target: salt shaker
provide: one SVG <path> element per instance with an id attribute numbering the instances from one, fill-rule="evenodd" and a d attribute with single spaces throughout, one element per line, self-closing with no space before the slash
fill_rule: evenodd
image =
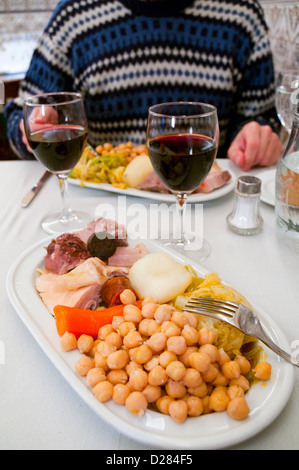
<path id="1" fill-rule="evenodd" d="M 234 197 L 234 204 L 232 212 L 227 217 L 227 222 L 232 231 L 241 235 L 250 235 L 257 234 L 262 228 L 264 221 L 260 214 L 261 179 L 248 175 L 239 177 Z"/>

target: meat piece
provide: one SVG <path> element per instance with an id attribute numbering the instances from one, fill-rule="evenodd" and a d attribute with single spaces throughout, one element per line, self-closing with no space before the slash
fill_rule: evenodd
<path id="1" fill-rule="evenodd" d="M 105 272 L 106 266 L 99 258 L 90 258 L 85 261 L 69 272 L 58 277 L 56 283 L 57 288 L 68 290 L 76 290 L 80 288 L 95 284 L 102 286 L 106 280 L 107 276 Z"/>
<path id="2" fill-rule="evenodd" d="M 142 190 L 161 193 L 162 194 L 169 194 L 169 190 L 166 187 L 161 181 L 155 172 L 156 171 L 152 171 L 145 179 L 140 185 L 138 185 L 137 189 Z"/>
<path id="3" fill-rule="evenodd" d="M 120 266 L 129 268 L 139 259 L 145 256 L 148 252 L 146 246 L 142 243 L 141 243 L 134 246 L 118 247 L 114 255 L 108 259 L 108 265 L 113 266 Z"/>
<path id="4" fill-rule="evenodd" d="M 45 267 L 50 272 L 57 274 L 64 274 L 71 270 L 79 264 L 89 258 L 90 256 L 87 250 L 86 245 L 77 235 L 65 233 L 53 240 L 46 248 L 47 253 L 44 259 Z"/>
<path id="5" fill-rule="evenodd" d="M 209 173 L 205 179 L 199 186 L 195 191 L 194 193 L 209 193 L 223 186 L 231 179 L 231 175 L 229 171 L 227 170 L 221 170 L 221 169 L 215 161 L 213 165 L 213 166 Z"/>
<path id="6" fill-rule="evenodd" d="M 51 273 L 43 274 L 36 280 L 36 287 L 40 295 L 42 300 L 50 313 L 54 316 L 54 307 L 57 305 L 63 305 L 80 308 L 94 310 L 98 305 L 100 301 L 100 295 L 101 285 L 97 284 L 82 287 L 76 290 L 63 290 L 57 286 L 57 282 L 59 275 Z"/>
<path id="7" fill-rule="evenodd" d="M 117 241 L 117 246 L 127 246 L 127 235 L 126 228 L 115 221 L 111 219 L 99 218 L 98 220 L 90 222 L 87 227 L 80 231 L 75 234 L 86 244 L 87 244 L 89 238 L 96 232 L 103 232 L 110 233 Z"/>
<path id="8" fill-rule="evenodd" d="M 102 301 L 106 304 L 107 308 L 112 306 L 121 304 L 120 296 L 122 292 L 126 289 L 132 290 L 132 287 L 128 278 L 122 276 L 118 276 L 113 278 L 106 281 L 102 287 L 101 292 L 100 291 Z"/>

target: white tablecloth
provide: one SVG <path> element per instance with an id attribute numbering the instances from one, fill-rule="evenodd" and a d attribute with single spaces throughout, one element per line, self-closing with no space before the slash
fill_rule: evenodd
<path id="1" fill-rule="evenodd" d="M 38 196 L 27 209 L 21 209 L 20 202 L 22 197 L 44 171 L 38 162 L 0 162 L 0 193 L 1 197 L 0 222 L 1 259 L 0 278 L 0 341 L 5 354 L 0 363 L 0 449 L 78 449 L 141 450 L 150 448 L 126 437 L 103 421 L 82 401 L 48 359 L 25 326 L 10 303 L 5 288 L 7 272 L 18 255 L 45 236 L 41 228 L 41 221 L 46 212 L 51 212 L 60 207 L 59 191 L 55 176 L 50 178 Z M 288 252 L 279 243 L 276 235 L 274 208 L 262 202 L 261 209 L 265 224 L 262 233 L 251 237 L 241 237 L 231 232 L 227 227 L 226 218 L 232 207 L 233 194 L 204 204 L 204 237 L 209 240 L 212 250 L 210 255 L 202 264 L 207 270 L 217 272 L 221 278 L 251 299 L 270 315 L 280 327 L 290 342 L 299 339 L 299 257 Z M 285 408 L 272 424 L 254 437 L 234 447 L 234 449 L 298 449 L 299 439 L 299 392 L 298 369 L 296 369 L 295 389 Z M 96 206 L 101 202 L 116 203 L 117 195 L 71 186 L 70 195 L 73 206 L 88 209 L 93 217 Z M 229 167 L 239 175 L 240 171 L 229 161 Z M 151 201 L 137 200 L 147 207 Z M 129 198 L 127 203 L 135 203 L 137 199 Z"/>

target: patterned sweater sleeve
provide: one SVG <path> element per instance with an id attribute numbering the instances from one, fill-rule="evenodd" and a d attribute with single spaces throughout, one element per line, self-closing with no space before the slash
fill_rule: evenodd
<path id="1" fill-rule="evenodd" d="M 246 23 L 250 39 L 250 45 L 245 46 L 240 44 L 236 44 L 236 64 L 235 75 L 236 91 L 231 115 L 229 135 L 230 135 L 230 142 L 247 122 L 256 121 L 263 125 L 270 125 L 274 132 L 279 132 L 280 126 L 275 109 L 275 79 L 273 59 L 268 35 L 268 31 L 262 7 L 253 2 L 254 15 L 251 22 Z"/>
<path id="2" fill-rule="evenodd" d="M 20 159 L 34 159 L 33 155 L 28 152 L 22 141 L 22 135 L 19 126 L 23 116 L 23 106 L 24 100 L 30 96 L 44 92 L 59 91 L 72 91 L 73 87 L 73 75 L 71 63 L 71 56 L 69 50 L 64 45 L 64 38 L 55 36 L 55 29 L 57 24 L 62 21 L 60 13 L 63 2 L 59 2 L 48 24 L 40 38 L 33 54 L 29 68 L 24 79 L 21 83 L 18 97 L 7 104 L 5 108 L 5 116 L 7 121 L 8 135 L 9 140 L 12 147 Z"/>

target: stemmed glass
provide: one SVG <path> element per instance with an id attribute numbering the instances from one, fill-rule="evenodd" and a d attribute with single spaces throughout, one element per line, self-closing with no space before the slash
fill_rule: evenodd
<path id="1" fill-rule="evenodd" d="M 296 99 L 296 94 L 299 88 L 299 72 L 294 72 L 290 71 L 285 73 L 281 72 L 278 74 L 275 93 L 275 101 L 277 114 L 280 121 L 283 126 L 290 135 L 292 126 L 294 116 L 293 111 L 294 100 Z"/>
<path id="2" fill-rule="evenodd" d="M 79 93 L 63 92 L 53 92 L 32 96 L 25 101 L 23 111 L 25 132 L 30 146 L 36 158 L 52 173 L 57 175 L 62 198 L 62 212 L 46 218 L 42 223 L 42 227 L 47 233 L 54 234 L 78 230 L 86 226 L 91 217 L 86 213 L 72 210 L 68 202 L 67 191 L 67 182 L 68 174 L 78 161 L 87 142 L 87 121 L 83 99 Z"/>
<path id="3" fill-rule="evenodd" d="M 213 105 L 193 102 L 173 102 L 158 104 L 150 107 L 148 115 L 147 134 L 147 147 L 154 170 L 161 181 L 176 197 L 176 205 L 179 222 L 179 232 L 178 237 L 163 241 L 166 245 L 170 245 L 182 252 L 189 250 L 188 255 L 200 262 L 207 257 L 210 251 L 210 247 L 207 241 L 198 234 L 195 242 L 185 235 L 185 221 L 186 203 L 190 194 L 198 187 L 208 174 L 216 157 L 219 143 L 219 129 L 217 109 Z"/>

